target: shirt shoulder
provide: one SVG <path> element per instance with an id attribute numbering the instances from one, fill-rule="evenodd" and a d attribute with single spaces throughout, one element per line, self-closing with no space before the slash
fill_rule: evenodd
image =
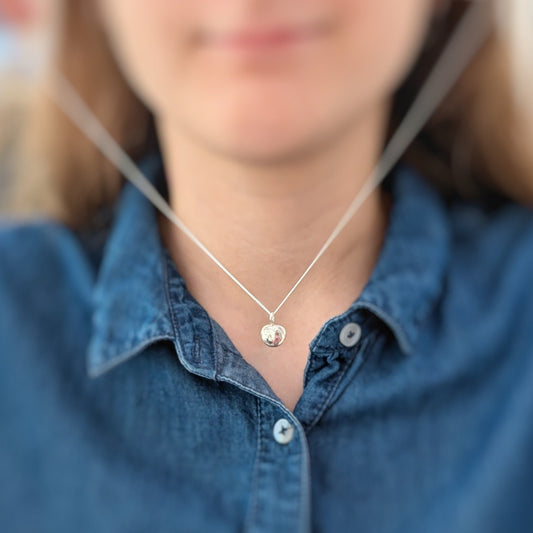
<path id="1" fill-rule="evenodd" d="M 529 278 L 533 265 L 533 209 L 513 202 L 507 202 L 495 208 L 488 208 L 477 203 L 463 201 L 450 206 L 450 215 L 453 253 L 460 262 L 470 266 L 470 271 L 477 279 L 479 283 L 505 283 L 505 281 L 518 282 Z"/>
<path id="2" fill-rule="evenodd" d="M 475 202 L 461 201 L 450 206 L 451 250 L 447 279 L 446 296 L 448 311 L 454 315 L 453 321 L 460 323 L 462 328 L 475 327 L 476 321 L 498 329 L 508 340 L 512 336 L 532 343 L 533 335 L 530 326 L 533 322 L 533 209 L 513 202 L 507 202 L 493 208 L 488 208 Z"/>
<path id="3" fill-rule="evenodd" d="M 45 313 L 54 313 L 58 315 L 74 303 L 88 304 L 98 261 L 98 247 L 91 241 L 59 222 L 44 217 L 17 221 L 0 219 L 0 325 L 7 327 L 26 322 Z"/>

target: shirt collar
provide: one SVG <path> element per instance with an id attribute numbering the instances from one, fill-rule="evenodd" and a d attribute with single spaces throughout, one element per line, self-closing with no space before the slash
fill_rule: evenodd
<path id="1" fill-rule="evenodd" d="M 106 240 L 98 273 L 92 294 L 92 332 L 86 355 L 87 375 L 95 377 L 133 356 L 144 347 L 158 340 L 174 338 L 165 289 L 164 272 L 162 265 L 162 245 L 160 241 L 155 208 L 131 182 L 125 182 L 114 208 L 113 221 Z M 166 199 L 168 193 L 161 169 L 161 153 L 157 150 L 141 158 L 139 169 Z"/>
<path id="2" fill-rule="evenodd" d="M 392 331 L 402 351 L 406 354 L 412 353 L 420 332 L 421 324 L 442 292 L 449 260 L 451 230 L 445 201 L 437 191 L 412 168 L 401 162 L 384 182 L 392 194 L 393 202 L 384 243 L 371 277 L 359 297 L 347 312 L 360 308 L 366 308 L 383 320 Z"/>
<path id="3" fill-rule="evenodd" d="M 160 340 L 173 340 L 181 360 L 185 362 L 183 343 L 191 342 L 182 333 L 194 339 L 193 346 L 188 347 L 199 366 L 197 373 L 215 375 L 213 355 L 202 356 L 202 352 L 211 352 L 221 333 L 213 320 L 207 328 L 206 315 L 191 295 L 176 270 L 167 266 L 171 258 L 160 240 L 155 207 L 132 183 L 126 182 L 115 205 L 113 223 L 104 247 L 101 263 L 92 296 L 92 333 L 86 355 L 87 372 L 90 377 L 96 377 L 138 353 L 145 347 Z M 412 352 L 423 320 L 442 290 L 449 251 L 449 227 L 445 205 L 438 193 L 411 168 L 400 163 L 389 175 L 381 186 L 390 187 L 393 199 L 385 241 L 370 279 L 360 295 L 346 312 L 328 322 L 341 320 L 356 309 L 365 308 L 382 320 L 393 333 L 401 350 L 406 354 Z M 139 165 L 140 170 L 168 201 L 168 192 L 160 150 L 156 149 L 142 159 Z M 319 333 L 313 342 L 319 343 L 324 336 Z M 177 278 L 168 282 L 169 272 Z M 194 334 L 195 328 L 202 334 Z"/>

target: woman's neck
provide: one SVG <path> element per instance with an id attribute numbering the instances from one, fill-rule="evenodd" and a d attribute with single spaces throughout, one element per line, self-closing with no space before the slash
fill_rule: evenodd
<path id="1" fill-rule="evenodd" d="M 158 123 L 158 130 L 169 190 L 169 201 L 173 210 L 214 255 L 254 294 L 270 309 L 275 308 L 314 258 L 375 166 L 382 146 L 384 121 L 382 113 L 374 113 L 335 139 L 324 140 L 324 146 L 315 148 L 312 154 L 266 163 L 231 159 L 206 148 L 167 123 Z M 387 208 L 379 188 L 363 204 L 284 306 L 294 308 L 331 297 L 331 306 L 323 302 L 322 309 L 338 313 L 355 298 L 357 292 L 367 280 L 379 253 L 386 226 Z M 243 317 L 258 313 L 265 322 L 266 314 L 193 243 L 176 227 L 161 215 L 159 221 L 162 238 L 192 294 L 216 316 L 218 302 L 232 302 L 232 307 L 243 308 Z M 339 302 L 338 293 L 346 295 Z"/>

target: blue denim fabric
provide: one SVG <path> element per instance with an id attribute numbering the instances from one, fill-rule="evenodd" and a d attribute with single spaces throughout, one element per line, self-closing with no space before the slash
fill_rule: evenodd
<path id="1" fill-rule="evenodd" d="M 127 182 L 116 205 L 109 231 L 87 235 L 47 219 L 3 224 L 0 234 L 0 529 L 3 533 L 242 532 L 501 533 L 532 533 L 533 521 L 533 213 L 510 202 L 490 212 L 477 203 L 457 200 L 449 204 L 411 168 L 401 163 L 386 179 L 394 200 L 385 242 L 371 277 L 361 294 L 345 312 L 326 321 L 311 343 L 303 393 L 293 413 L 287 410 L 258 372 L 244 360 L 226 334 L 190 294 L 159 236 L 154 206 Z M 141 169 L 167 195 L 159 151 L 144 156 Z M 280 444 L 272 431 L 276 422 L 284 417 L 295 428 L 291 442 Z M 339 339 L 343 326 L 357 322 L 363 333 L 355 345 L 347 348 Z"/>

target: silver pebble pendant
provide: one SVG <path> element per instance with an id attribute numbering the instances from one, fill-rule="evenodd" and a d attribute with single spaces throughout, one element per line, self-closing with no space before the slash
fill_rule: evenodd
<path id="1" fill-rule="evenodd" d="M 264 344 L 270 347 L 277 347 L 282 344 L 286 336 L 286 331 L 284 327 L 278 324 L 274 324 L 274 318 L 271 314 L 270 319 L 270 323 L 263 326 L 261 330 L 261 337 Z"/>

